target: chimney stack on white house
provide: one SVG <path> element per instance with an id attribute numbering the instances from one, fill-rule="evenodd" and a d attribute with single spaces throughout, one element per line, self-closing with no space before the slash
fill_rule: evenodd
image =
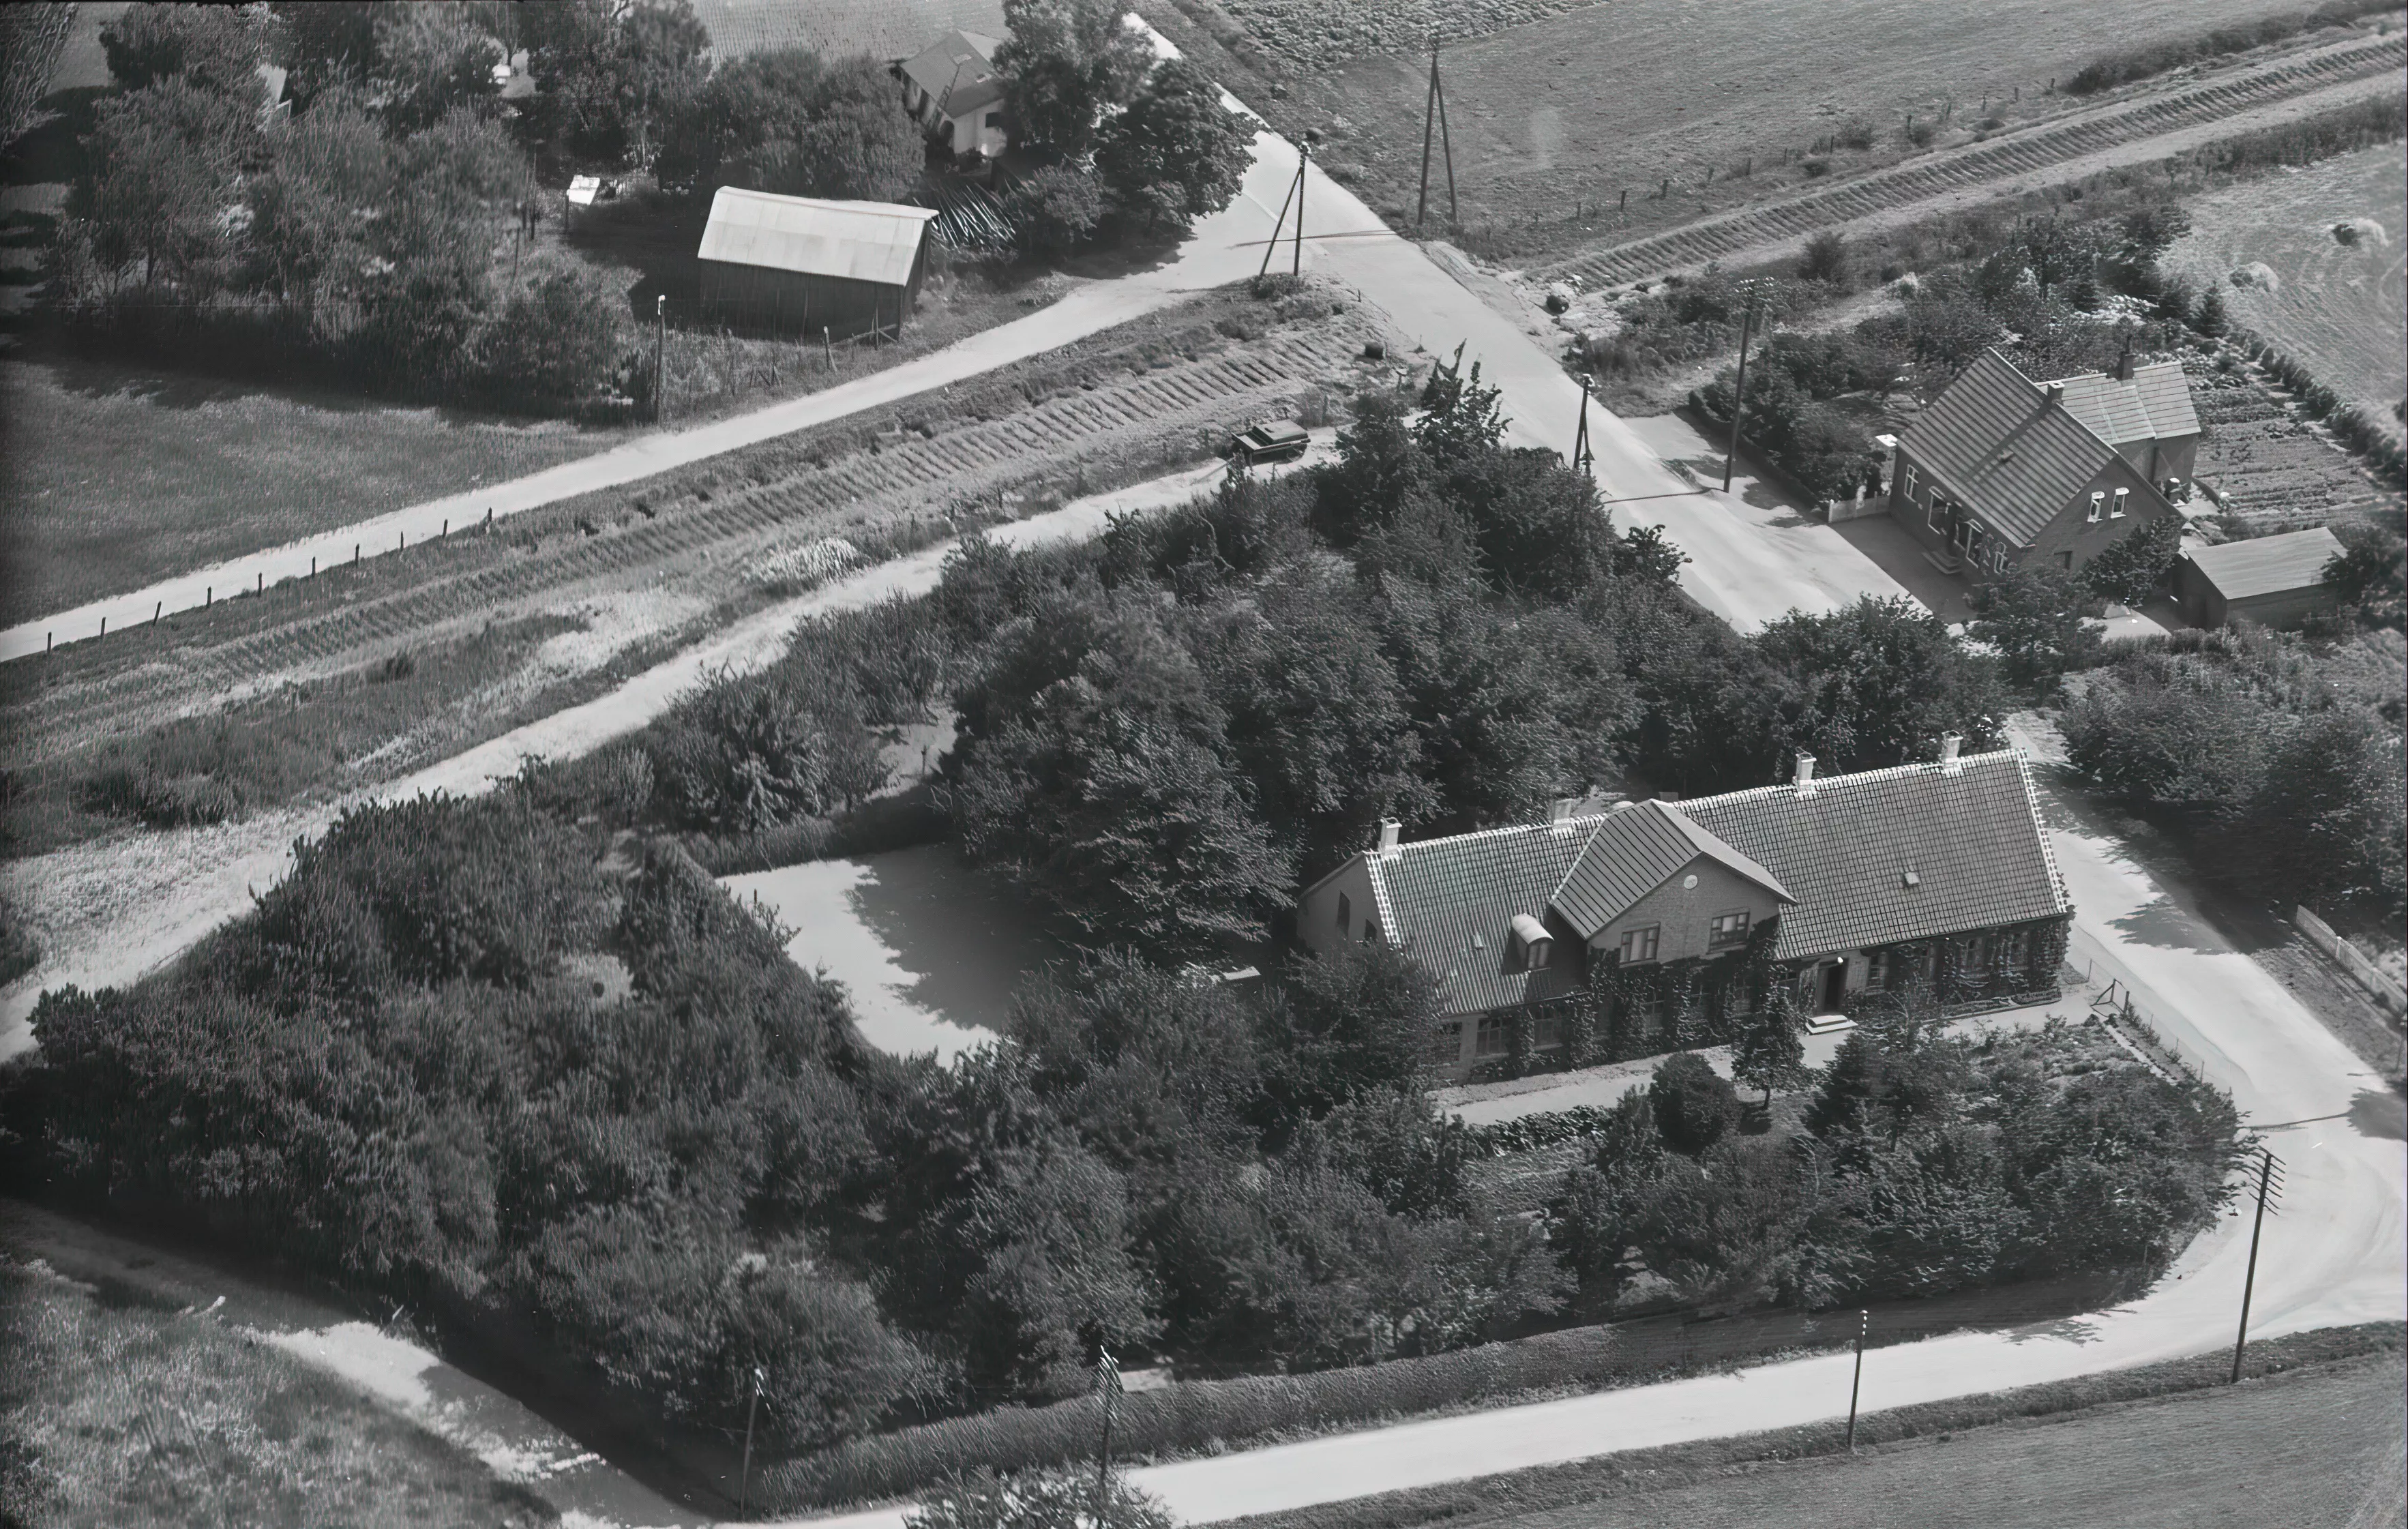
<path id="1" fill-rule="evenodd" d="M 1959 773 L 1960 767 L 1959 760 L 1962 739 L 1960 735 L 1952 733 L 1942 736 L 1940 760 L 1943 774 L 1952 775 Z"/>
<path id="2" fill-rule="evenodd" d="M 1813 795 L 1814 788 L 1815 756 L 1800 750 L 1796 756 L 1795 788 L 1797 795 L 1802 797 Z"/>
<path id="3" fill-rule="evenodd" d="M 1378 851 L 1384 854 L 1395 850 L 1398 845 L 1400 831 L 1399 821 L 1383 819 L 1379 825 Z"/>
<path id="4" fill-rule="evenodd" d="M 1579 797 L 1564 797 L 1554 799 L 1550 804 L 1549 822 L 1552 826 L 1559 827 L 1570 822 L 1581 800 Z"/>
<path id="5" fill-rule="evenodd" d="M 2064 384 L 2057 382 L 2050 382 L 2045 389 L 2044 407 L 2062 407 L 2065 394 Z"/>

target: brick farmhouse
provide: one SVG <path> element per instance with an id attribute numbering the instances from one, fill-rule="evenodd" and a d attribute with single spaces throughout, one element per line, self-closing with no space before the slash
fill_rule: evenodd
<path id="1" fill-rule="evenodd" d="M 2128 349 L 2113 374 L 2092 373 L 2035 383 L 1995 350 L 1984 353 L 1901 432 L 1891 476 L 1890 514 L 1924 546 L 1926 558 L 1947 573 L 2000 574 L 2011 566 L 2049 564 L 2070 573 L 2151 521 L 2178 514 L 2174 501 L 2190 481 L 2200 429 L 2180 365 L 2172 362 L 2135 367 Z"/>
<path id="2" fill-rule="evenodd" d="M 1956 1010 L 2054 996 L 2072 909 L 2039 817 L 2028 757 L 2012 750 L 1958 757 L 1953 737 L 1937 762 L 1818 779 L 1807 754 L 1791 782 L 1696 800 L 1623 803 L 1599 810 L 1560 802 L 1548 822 L 1405 843 L 1390 822 L 1375 847 L 1356 854 L 1301 894 L 1297 936 L 1324 953 L 1348 942 L 1389 942 L 1436 978 L 1444 1013 L 1427 1057 L 1439 1074 L 1464 1079 L 1615 1060 L 1727 1038 L 1734 1023 L 1776 1000 L 1805 1015 L 1849 1011 L 1884 996 L 1916 992 Z"/>

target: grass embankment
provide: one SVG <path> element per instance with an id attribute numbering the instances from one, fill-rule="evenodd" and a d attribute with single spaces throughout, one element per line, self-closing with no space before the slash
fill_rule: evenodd
<path id="1" fill-rule="evenodd" d="M 0 1522 L 35 1526 L 202 1522 L 315 1529 L 323 1525 L 528 1529 L 559 1522 L 556 1512 L 530 1492 L 498 1480 L 478 1461 L 280 1351 L 208 1317 L 125 1305 L 44 1269 L 0 1263 L 0 1342 L 11 1358 L 0 1374 Z"/>
<path id="2" fill-rule="evenodd" d="M 2243 1388 L 2229 1392 L 2229 1351 L 1862 1416 L 1857 1448 L 1875 1456 L 1831 1474 L 1848 1451 L 1842 1422 L 1659 1448 L 1241 1520 L 1247 1529 L 1413 1529 L 1429 1523 L 1681 1525 L 1698 1529 L 1780 1521 L 1830 1524 L 1980 1523 L 1997 1526 L 2095 1524 L 2102 1489 L 2148 1510 L 2115 1522 L 2203 1523 L 2243 1508 L 2235 1522 L 2343 1522 L 2381 1469 L 2398 1470 L 2378 1452 L 2398 1436 L 2400 1322 L 2325 1330 L 2249 1344 Z M 2041 1420 L 2082 1422 L 2083 1434 L 2037 1443 L 2012 1427 L 1969 1436 L 1964 1431 Z M 2351 1499 L 2327 1520 L 2301 1500 L 2326 1496 L 2351 1465 Z M 2325 1406 L 2325 1385 L 2352 1386 L 2348 1407 Z M 2132 1406 L 2163 1398 L 2186 1398 L 2183 1411 Z M 2042 1458 L 2059 1464 L 2033 1474 Z"/>

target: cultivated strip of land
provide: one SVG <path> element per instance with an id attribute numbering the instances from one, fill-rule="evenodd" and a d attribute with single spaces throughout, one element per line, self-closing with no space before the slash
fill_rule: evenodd
<path id="1" fill-rule="evenodd" d="M 1880 216 L 1908 221 L 1953 205 L 1988 199 L 2092 173 L 2109 164 L 2149 159 L 2203 141 L 2397 89 L 2408 54 L 2408 36 L 2380 36 L 2343 43 L 2236 74 L 2211 85 L 2108 107 L 1960 148 L 1935 152 L 1861 178 L 1715 215 L 1663 234 L 1595 249 L 1545 267 L 1546 277 L 1608 285 L 1699 267 L 1710 262 L 1735 264 L 1788 252 L 1820 230 Z"/>

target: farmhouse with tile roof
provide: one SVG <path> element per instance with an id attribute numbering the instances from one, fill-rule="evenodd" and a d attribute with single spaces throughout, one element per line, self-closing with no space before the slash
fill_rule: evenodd
<path id="1" fill-rule="evenodd" d="M 1708 1040 L 1784 989 L 1802 1013 L 1842 1011 L 1870 996 L 1924 984 L 1946 1006 L 1978 1006 L 2054 993 L 2071 907 L 2039 819 L 2028 757 L 2012 750 L 1960 757 L 1951 737 L 1940 761 L 1817 779 L 1805 754 L 1792 782 L 1713 797 L 1616 805 L 1601 811 L 1560 802 L 1548 822 L 1408 843 L 1387 823 L 1379 841 L 1305 891 L 1298 904 L 1298 937 L 1322 952 L 1347 942 L 1383 941 L 1401 949 L 1437 979 L 1447 1016 L 1431 1043 L 1432 1066 L 1458 1077 L 1507 1067 L 1585 1064 Z"/>
<path id="2" fill-rule="evenodd" d="M 957 30 L 947 33 L 917 54 L 892 66 L 903 86 L 906 111 L 956 158 L 975 154 L 991 160 L 1002 153 L 1008 142 L 1001 79 L 992 63 L 1000 40 L 983 35 Z"/>
<path id="3" fill-rule="evenodd" d="M 1890 513 L 1925 545 L 1927 558 L 1948 573 L 1999 574 L 2011 565 L 2045 564 L 2071 572 L 2154 519 L 2177 513 L 2173 502 L 2190 479 L 2200 430 L 2180 366 L 2171 362 L 2135 367 L 2128 348 L 2114 371 L 2034 383 L 1996 350 L 1985 352 L 1903 431 L 1893 465 Z"/>

